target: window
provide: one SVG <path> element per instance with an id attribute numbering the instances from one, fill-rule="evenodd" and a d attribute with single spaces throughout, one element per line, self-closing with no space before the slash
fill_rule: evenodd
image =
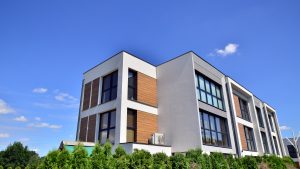
<path id="1" fill-rule="evenodd" d="M 272 132 L 275 132 L 274 124 L 274 120 L 272 115 L 270 113 L 268 116 L 271 128 Z"/>
<path id="2" fill-rule="evenodd" d="M 265 132 L 261 132 L 261 135 L 264 148 L 264 153 L 269 154 L 269 148 L 266 135 Z"/>
<path id="3" fill-rule="evenodd" d="M 256 106 L 257 118 L 258 116 L 259 126 L 263 128 L 264 128 L 264 125 L 262 116 L 261 109 L 257 107 Z"/>
<path id="4" fill-rule="evenodd" d="M 224 110 L 224 106 L 222 92 L 221 88 L 222 89 L 220 85 L 214 82 L 209 79 L 198 73 L 196 73 L 195 78 L 197 99 L 203 102 L 213 106 L 219 109 Z"/>
<path id="5" fill-rule="evenodd" d="M 116 71 L 112 73 L 103 77 L 102 92 L 102 94 L 101 103 L 105 103 L 112 100 L 116 99 L 117 95 L 117 91 L 118 75 L 118 71 Z"/>
<path id="6" fill-rule="evenodd" d="M 202 138 L 203 144 L 208 145 L 216 146 L 221 147 L 228 147 L 230 146 L 229 141 L 229 137 L 227 124 L 227 120 L 224 118 L 216 116 L 206 112 L 200 110 L 201 114 L 201 128 Z"/>
<path id="7" fill-rule="evenodd" d="M 136 142 L 136 129 L 137 127 L 136 128 L 137 122 L 137 112 L 136 110 L 128 109 L 127 110 L 127 142 Z"/>
<path id="8" fill-rule="evenodd" d="M 104 113 L 103 112 L 100 116 L 99 135 L 99 142 L 102 144 L 104 144 L 108 139 L 113 145 L 115 141 L 115 131 L 116 113 L 115 111 L 116 110 Z"/>
<path id="9" fill-rule="evenodd" d="M 273 153 L 279 155 L 279 151 L 276 137 L 274 136 L 273 135 L 273 139 L 276 152 Z"/>
<path id="10" fill-rule="evenodd" d="M 247 101 L 243 100 L 244 99 L 239 98 L 240 106 L 242 117 L 243 119 L 251 122 L 251 120 L 249 112 L 248 105 Z"/>
<path id="11" fill-rule="evenodd" d="M 133 100 L 137 100 L 137 72 L 132 70 L 129 70 L 128 73 L 128 99 Z"/>
<path id="12" fill-rule="evenodd" d="M 247 150 L 252 151 L 256 151 L 254 138 L 253 129 L 248 127 L 244 126 L 245 135 L 247 146 Z"/>
<path id="13" fill-rule="evenodd" d="M 299 158 L 297 156 L 297 152 L 294 146 L 292 145 L 287 145 L 287 147 L 289 154 L 291 158 Z"/>

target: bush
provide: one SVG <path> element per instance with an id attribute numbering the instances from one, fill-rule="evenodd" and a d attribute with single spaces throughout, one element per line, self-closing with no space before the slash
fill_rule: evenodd
<path id="1" fill-rule="evenodd" d="M 64 149 L 60 151 L 57 157 L 57 164 L 58 168 L 63 169 L 70 169 L 71 167 L 71 157 L 68 151 Z"/>
<path id="2" fill-rule="evenodd" d="M 243 166 L 241 161 L 240 158 L 235 158 L 231 155 L 227 157 L 227 160 L 226 158 L 229 168 L 230 169 L 243 169 Z"/>
<path id="3" fill-rule="evenodd" d="M 4 166 L 0 165 L 0 169 L 3 169 L 3 167 Z"/>
<path id="4" fill-rule="evenodd" d="M 18 166 L 14 169 L 22 169 L 20 168 L 22 167 Z"/>
<path id="5" fill-rule="evenodd" d="M 203 158 L 202 154 L 202 150 L 198 149 L 192 149 L 194 150 L 189 150 L 186 154 L 186 158 L 188 159 L 191 166 L 191 168 L 203 168 L 202 166 Z"/>
<path id="6" fill-rule="evenodd" d="M 72 162 L 71 160 L 72 164 L 71 165 L 73 169 L 84 169 L 89 168 L 89 163 L 88 154 L 87 152 L 81 144 L 80 144 L 76 146 L 75 147 L 75 148 L 72 154 Z"/>
<path id="7" fill-rule="evenodd" d="M 211 158 L 212 168 L 215 169 L 226 169 L 230 168 L 228 166 L 228 164 L 223 154 L 221 153 L 211 153 L 210 158 Z"/>
<path id="8" fill-rule="evenodd" d="M 170 160 L 168 156 L 164 153 L 157 153 L 153 155 L 153 169 L 170 169 L 172 168 Z"/>
<path id="9" fill-rule="evenodd" d="M 286 169 L 287 167 L 283 160 L 283 159 L 280 158 L 274 155 L 269 156 L 265 157 L 264 158 L 264 159 L 267 163 L 270 168 L 275 169 Z"/>
<path id="10" fill-rule="evenodd" d="M 131 154 L 130 165 L 131 163 L 131 168 L 135 168 L 146 169 L 152 168 L 153 162 L 152 155 L 147 151 L 143 150 L 139 150 L 135 149 L 133 153 Z"/>
<path id="11" fill-rule="evenodd" d="M 172 166 L 172 169 L 188 169 L 189 167 L 189 163 L 187 159 L 183 154 L 177 153 L 175 155 L 170 158 Z"/>
<path id="12" fill-rule="evenodd" d="M 44 169 L 54 169 L 58 168 L 57 163 L 57 159 L 59 152 L 58 150 L 52 150 L 54 151 L 50 151 L 44 159 L 41 165 L 40 167 L 39 165 L 39 168 Z"/>
<path id="13" fill-rule="evenodd" d="M 258 169 L 258 164 L 255 157 L 250 157 L 246 156 L 248 157 L 243 157 L 242 160 L 243 168 L 246 169 Z"/>
<path id="14" fill-rule="evenodd" d="M 119 145 L 115 150 L 115 154 L 112 156 L 115 158 L 116 162 L 115 167 L 118 169 L 128 169 L 130 165 L 130 156 L 126 154 L 126 152 L 123 147 Z"/>
<path id="15" fill-rule="evenodd" d="M 295 164 L 292 158 L 288 156 L 284 156 L 282 159 L 285 164 L 294 165 Z"/>

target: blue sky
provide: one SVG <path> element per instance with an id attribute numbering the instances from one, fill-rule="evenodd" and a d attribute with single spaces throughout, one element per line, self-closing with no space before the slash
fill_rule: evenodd
<path id="1" fill-rule="evenodd" d="M 125 50 L 138 56 L 154 64 L 158 64 L 191 50 L 199 54 L 205 59 L 243 85 L 257 96 L 277 109 L 280 125 L 299 130 L 299 100 L 300 90 L 298 90 L 299 78 L 300 48 L 300 0 L 261 1 L 257 0 L 247 1 L 193 1 L 163 1 L 159 0 L 145 1 L 136 0 L 122 1 L 77 1 L 71 0 L 29 1 L 2 0 L 0 6 L 0 149 L 4 149 L 9 143 L 18 140 L 28 145 L 30 149 L 35 149 L 40 155 L 44 155 L 50 150 L 58 147 L 61 140 L 74 140 L 75 136 L 82 77 L 83 72 L 121 50 Z M 282 134 L 289 135 L 291 131 L 285 130 Z"/>

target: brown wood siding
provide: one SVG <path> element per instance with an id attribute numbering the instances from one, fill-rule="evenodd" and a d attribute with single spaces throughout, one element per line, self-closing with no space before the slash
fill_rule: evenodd
<path id="1" fill-rule="evenodd" d="M 86 84 L 85 83 L 84 91 L 83 104 L 82 109 L 83 111 L 88 109 L 90 104 L 91 87 L 91 82 L 90 82 Z"/>
<path id="2" fill-rule="evenodd" d="M 156 131 L 157 133 L 157 115 L 152 114 L 140 111 L 137 111 L 137 142 L 140 143 L 145 143 L 147 144 L 149 139 Z"/>
<path id="3" fill-rule="evenodd" d="M 81 119 L 80 126 L 79 141 L 86 141 L 87 126 L 88 121 L 88 117 L 85 117 Z"/>
<path id="4" fill-rule="evenodd" d="M 94 79 L 92 83 L 92 91 L 91 95 L 92 93 L 91 100 L 91 107 L 93 107 L 97 106 L 98 102 L 99 92 L 99 78 L 95 79 Z"/>
<path id="5" fill-rule="evenodd" d="M 247 150 L 248 148 L 247 149 L 247 144 L 245 136 L 244 125 L 243 125 L 239 123 L 238 126 L 239 126 L 239 130 L 241 142 L 242 150 Z"/>
<path id="6" fill-rule="evenodd" d="M 157 107 L 157 83 L 156 79 L 139 72 L 137 72 L 137 101 L 149 105 L 156 107 Z"/>
<path id="7" fill-rule="evenodd" d="M 88 125 L 87 140 L 87 142 L 93 142 L 95 141 L 95 137 L 96 121 L 96 115 L 91 115 L 90 117 L 89 115 Z"/>
<path id="8" fill-rule="evenodd" d="M 240 118 L 242 117 L 241 112 L 239 100 L 239 97 L 233 94 L 235 108 L 237 117 L 241 117 Z"/>

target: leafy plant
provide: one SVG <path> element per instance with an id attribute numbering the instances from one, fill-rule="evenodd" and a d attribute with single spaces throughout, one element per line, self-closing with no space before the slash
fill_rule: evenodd
<path id="1" fill-rule="evenodd" d="M 57 157 L 57 164 L 58 168 L 63 169 L 70 169 L 71 167 L 71 156 L 67 150 L 64 149 L 60 151 Z"/>
<path id="2" fill-rule="evenodd" d="M 227 162 L 223 154 L 221 153 L 211 153 L 210 155 L 212 166 L 213 169 L 228 169 L 229 167 Z"/>
<path id="3" fill-rule="evenodd" d="M 88 154 L 87 152 L 81 144 L 78 144 L 80 145 L 75 146 L 74 150 L 72 154 L 72 165 L 71 165 L 73 169 L 85 169 L 89 167 L 89 163 Z"/>
<path id="4" fill-rule="evenodd" d="M 143 150 L 139 150 L 135 149 L 133 153 L 131 155 L 131 160 L 130 165 L 131 163 L 131 168 L 148 169 L 152 168 L 153 163 L 153 159 L 151 154 L 147 151 Z"/>
<path id="5" fill-rule="evenodd" d="M 116 161 L 115 167 L 118 169 L 128 169 L 130 166 L 130 156 L 126 154 L 126 152 L 123 147 L 119 145 L 115 150 L 115 154 L 113 156 Z"/>
<path id="6" fill-rule="evenodd" d="M 240 159 L 241 158 L 235 158 L 231 155 L 227 157 L 227 160 L 226 158 L 229 168 L 230 169 L 243 169 L 243 165 Z"/>
<path id="7" fill-rule="evenodd" d="M 157 153 L 153 155 L 153 169 L 171 169 L 172 167 L 169 157 L 164 153 Z"/>
<path id="8" fill-rule="evenodd" d="M 176 153 L 175 155 L 170 158 L 172 165 L 172 169 L 188 169 L 189 167 L 189 161 L 185 157 L 184 155 L 180 153 Z"/>
<path id="9" fill-rule="evenodd" d="M 256 157 L 250 157 L 249 156 L 242 158 L 242 160 L 243 168 L 248 169 L 258 169 L 258 164 L 255 158 Z"/>

